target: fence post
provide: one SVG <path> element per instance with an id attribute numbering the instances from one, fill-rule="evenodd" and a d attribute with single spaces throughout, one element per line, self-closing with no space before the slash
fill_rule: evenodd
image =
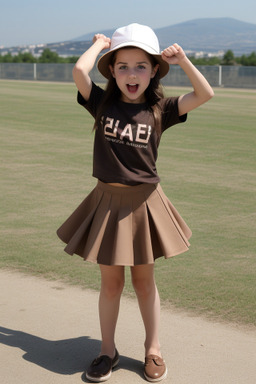
<path id="1" fill-rule="evenodd" d="M 219 65 L 219 87 L 223 86 L 222 85 L 222 67 L 223 66 Z"/>
<path id="2" fill-rule="evenodd" d="M 34 80 L 37 80 L 37 65 L 38 64 L 34 63 Z"/>

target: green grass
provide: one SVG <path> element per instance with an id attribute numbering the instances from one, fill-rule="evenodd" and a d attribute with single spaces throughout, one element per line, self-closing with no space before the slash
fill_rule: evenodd
<path id="1" fill-rule="evenodd" d="M 163 304 L 183 309 L 215 319 L 256 326 L 256 286 L 255 282 L 256 270 L 255 248 L 256 228 L 255 198 L 256 194 L 255 117 L 256 91 L 244 90 L 217 89 L 215 97 L 210 102 L 189 114 L 187 124 L 174 126 L 163 135 L 159 153 L 158 168 L 163 189 L 190 226 L 193 232 L 190 251 L 166 261 L 161 259 L 156 262 L 156 279 Z M 63 252 L 63 245 L 56 236 L 55 231 L 97 182 L 91 177 L 93 140 L 92 127 L 93 120 L 76 102 L 76 90 L 74 85 L 66 84 L 0 81 L 1 176 L 1 212 L 0 223 L 1 245 L 0 267 L 15 269 L 53 279 L 60 279 L 72 284 L 78 284 L 85 288 L 98 289 L 100 284 L 98 266 L 84 262 L 79 256 L 70 257 Z M 127 281 L 125 293 L 134 297 L 127 268 Z M 188 90 L 167 88 L 166 93 L 176 95 Z"/>

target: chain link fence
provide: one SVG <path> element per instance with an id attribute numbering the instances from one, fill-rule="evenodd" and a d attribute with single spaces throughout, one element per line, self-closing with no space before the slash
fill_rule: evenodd
<path id="1" fill-rule="evenodd" d="M 53 64 L 21 63 L 0 63 L 0 79 L 26 80 L 39 81 L 73 82 L 72 73 L 73 64 Z M 199 70 L 206 78 L 213 87 L 246 88 L 256 89 L 256 67 L 236 66 L 198 66 Z M 162 80 L 162 84 L 166 86 L 190 86 L 190 83 L 187 77 L 183 71 L 179 66 L 171 66 L 169 73 Z M 103 83 L 106 81 L 94 67 L 91 73 L 91 79 L 97 83 Z"/>

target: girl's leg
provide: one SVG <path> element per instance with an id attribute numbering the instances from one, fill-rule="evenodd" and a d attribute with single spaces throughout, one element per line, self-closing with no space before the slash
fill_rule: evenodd
<path id="1" fill-rule="evenodd" d="M 131 267 L 132 282 L 137 296 L 140 309 L 145 328 L 146 335 L 145 344 L 145 356 L 152 354 L 156 355 L 161 357 L 159 337 L 160 309 L 160 300 L 154 277 L 154 264 L 150 264 L 146 265 L 140 265 Z"/>
<path id="2" fill-rule="evenodd" d="M 101 275 L 101 289 L 99 299 L 99 313 L 101 330 L 102 338 L 102 343 L 100 355 L 106 355 L 113 358 L 115 354 L 115 341 L 114 341 L 116 325 L 119 311 L 120 299 L 123 290 L 124 284 L 124 267 L 120 266 L 110 266 L 100 265 Z"/>

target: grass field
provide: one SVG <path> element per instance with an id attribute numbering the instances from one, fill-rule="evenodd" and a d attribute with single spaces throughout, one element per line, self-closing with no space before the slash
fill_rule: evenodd
<path id="1" fill-rule="evenodd" d="M 242 90 L 216 89 L 214 98 L 210 102 L 189 114 L 188 123 L 169 129 L 163 136 L 159 155 L 158 168 L 163 189 L 187 222 L 193 231 L 190 251 L 166 261 L 162 259 L 156 262 L 156 278 L 163 304 L 173 306 L 222 321 L 229 321 L 247 325 L 256 325 L 256 166 L 255 148 L 256 144 L 256 90 Z M 76 102 L 76 88 L 71 84 L 0 81 L 1 179 L 1 213 L 0 222 L 1 248 L 0 267 L 15 269 L 53 279 L 59 279 L 93 289 L 99 289 L 100 278 L 97 266 L 84 262 L 79 256 L 70 257 L 63 252 L 63 245 L 56 236 L 55 231 L 97 182 L 91 177 L 93 140 L 92 119 Z M 125 294 L 133 296 L 128 269 Z M 166 93 L 176 95 L 188 90 L 168 88 Z"/>

